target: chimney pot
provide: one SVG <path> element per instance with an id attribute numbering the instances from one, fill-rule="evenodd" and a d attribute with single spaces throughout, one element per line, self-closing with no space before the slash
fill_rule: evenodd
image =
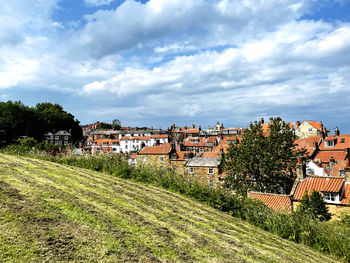
<path id="1" fill-rule="evenodd" d="M 260 120 L 261 124 L 264 124 L 264 118 L 262 116 Z"/>

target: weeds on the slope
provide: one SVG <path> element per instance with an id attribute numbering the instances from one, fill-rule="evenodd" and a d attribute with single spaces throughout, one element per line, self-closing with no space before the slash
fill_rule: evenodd
<path id="1" fill-rule="evenodd" d="M 128 165 L 125 156 L 117 155 L 82 156 L 74 155 L 63 155 L 51 156 L 44 153 L 33 152 L 29 153 L 25 153 L 26 156 L 78 167 L 106 173 L 117 177 L 153 185 L 167 189 L 195 199 L 203 203 L 205 203 L 215 208 L 247 221 L 252 224 L 281 237 L 298 243 L 302 243 L 315 249 L 344 259 L 350 262 L 350 229 L 347 224 L 343 224 L 335 222 L 322 222 L 301 213 L 295 213 L 288 214 L 284 212 L 276 212 L 266 207 L 262 202 L 252 199 L 243 197 L 233 193 L 227 189 L 218 187 L 214 189 L 179 175 L 170 169 L 149 167 L 135 167 Z"/>

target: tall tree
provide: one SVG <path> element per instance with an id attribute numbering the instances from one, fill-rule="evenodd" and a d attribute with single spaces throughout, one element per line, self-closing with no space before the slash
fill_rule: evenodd
<path id="1" fill-rule="evenodd" d="M 115 118 L 112 122 L 112 125 L 113 129 L 118 130 L 120 130 L 121 126 L 122 125 L 120 120 L 116 119 Z"/>
<path id="2" fill-rule="evenodd" d="M 295 178 L 293 171 L 297 154 L 294 143 L 296 137 L 294 133 L 290 128 L 289 124 L 285 123 L 280 117 L 276 118 L 270 118 L 269 128 L 268 132 L 262 130 L 262 122 L 255 122 L 250 124 L 248 129 L 244 131 L 242 139 L 240 143 L 236 145 L 232 144 L 229 148 L 227 153 L 222 156 L 222 164 L 224 171 L 227 171 L 229 175 L 226 180 L 227 184 L 238 191 L 254 190 L 254 191 L 278 193 L 289 193 Z"/>
<path id="3" fill-rule="evenodd" d="M 308 214 L 315 218 L 316 218 L 321 221 L 330 220 L 331 218 L 331 214 L 330 214 L 322 196 L 318 191 L 315 190 L 314 189 L 309 197 L 307 189 L 304 194 L 300 204 L 298 207 L 297 211 L 302 213 L 304 214 Z"/>

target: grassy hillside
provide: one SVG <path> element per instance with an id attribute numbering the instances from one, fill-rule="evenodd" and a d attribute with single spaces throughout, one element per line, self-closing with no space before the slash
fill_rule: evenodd
<path id="1" fill-rule="evenodd" d="M 0 261 L 24 262 L 51 261 L 130 262 L 268 262 L 337 262 L 330 257 L 314 251 L 305 246 L 287 241 L 216 210 L 168 191 L 99 173 L 77 168 L 64 166 L 44 161 L 0 154 Z"/>

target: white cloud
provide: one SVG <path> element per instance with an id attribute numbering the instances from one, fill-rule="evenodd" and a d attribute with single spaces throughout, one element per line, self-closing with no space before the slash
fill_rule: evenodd
<path id="1" fill-rule="evenodd" d="M 115 0 L 84 0 L 85 3 L 90 6 L 97 6 L 108 5 Z"/>

